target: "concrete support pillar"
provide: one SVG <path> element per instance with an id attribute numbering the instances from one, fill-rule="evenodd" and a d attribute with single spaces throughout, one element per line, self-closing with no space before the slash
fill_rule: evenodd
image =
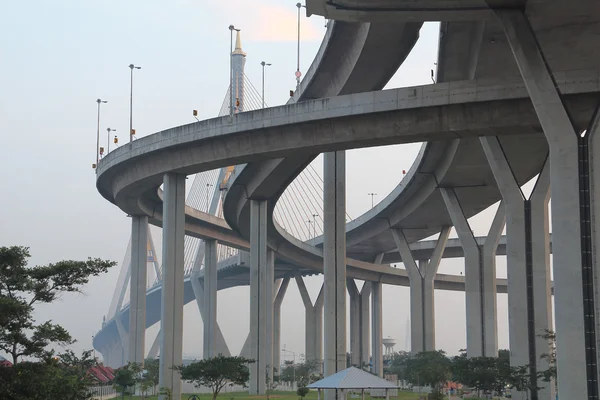
<path id="1" fill-rule="evenodd" d="M 217 244 L 216 240 L 205 240 L 205 254 L 203 287 L 204 291 L 203 338 L 203 358 L 206 359 L 217 356 L 216 335 L 217 311 Z"/>
<path id="2" fill-rule="evenodd" d="M 533 379 L 537 376 L 537 367 L 548 368 L 547 362 L 539 359 L 542 354 L 549 354 L 550 349 L 547 341 L 537 338 L 552 327 L 552 315 L 550 285 L 548 210 L 549 192 L 549 167 L 547 162 L 542 170 L 536 183 L 531 199 L 525 199 L 512 171 L 498 138 L 494 137 L 480 138 L 483 148 L 503 198 L 506 210 L 507 244 L 508 295 L 509 313 L 509 334 L 511 366 L 532 365 L 530 371 Z M 539 381 L 537 386 L 544 387 L 531 397 L 542 399 L 554 399 L 552 385 Z M 513 397 L 525 399 L 527 393 L 515 393 Z"/>
<path id="3" fill-rule="evenodd" d="M 273 303 L 276 292 L 274 286 L 274 265 L 275 255 L 273 251 L 268 250 L 267 255 L 267 261 L 265 274 L 265 278 L 266 283 L 265 288 L 266 293 L 265 294 L 266 299 L 264 304 L 265 316 L 266 334 L 265 347 L 266 367 L 268 380 L 273 383 L 273 366 L 274 350 L 273 346 L 274 324 L 274 320 Z"/>
<path id="4" fill-rule="evenodd" d="M 278 373 L 273 375 L 279 375 L 281 372 L 281 306 L 289 285 L 290 277 L 285 277 L 281 282 L 273 303 L 273 367 L 277 369 Z"/>
<path id="5" fill-rule="evenodd" d="M 360 314 L 362 310 L 361 307 L 361 300 L 359 292 L 354 279 L 348 278 L 347 281 L 347 287 L 350 300 L 350 343 L 351 365 L 360 368 L 360 360 L 361 356 L 360 351 L 361 321 Z"/>
<path id="6" fill-rule="evenodd" d="M 419 260 L 419 265 L 417 265 L 403 231 L 398 229 L 391 230 L 393 237 L 406 269 L 410 280 L 411 325 L 411 352 L 416 353 L 424 351 L 435 351 L 435 319 L 434 296 L 434 282 L 450 231 L 450 227 L 444 227 L 440 233 L 431 260 Z"/>
<path id="7" fill-rule="evenodd" d="M 163 246 L 162 250 L 163 264 L 163 284 L 161 304 L 161 340 L 159 374 L 159 387 L 171 389 L 172 399 L 179 399 L 181 395 L 181 383 L 180 374 L 172 367 L 182 365 L 183 317 L 184 269 L 185 206 L 185 175 L 170 173 L 164 175 L 163 212 Z"/>
<path id="8" fill-rule="evenodd" d="M 594 120 L 585 133 L 582 127 L 574 127 L 562 101 L 561 96 L 534 32 L 525 14 L 516 10 L 494 10 L 504 27 L 507 38 L 549 145 L 550 155 L 550 176 L 552 195 L 554 282 L 558 381 L 559 398 L 595 399 L 599 398 L 598 358 L 599 342 L 598 299 L 595 298 L 598 291 L 598 284 L 594 277 L 599 273 L 597 222 L 598 193 L 595 169 L 597 152 L 594 148 Z"/>
<path id="9" fill-rule="evenodd" d="M 320 361 L 322 357 L 322 322 L 324 298 L 324 287 L 322 286 L 314 305 L 311 300 L 302 277 L 298 275 L 295 278 L 305 309 L 305 359 L 308 361 Z"/>
<path id="10" fill-rule="evenodd" d="M 273 280 L 268 279 L 274 275 L 268 270 L 272 269 L 272 260 L 270 260 L 267 244 L 267 202 L 263 200 L 250 200 L 250 254 L 251 258 L 250 277 L 250 356 L 256 362 L 250 365 L 250 376 L 249 387 L 251 395 L 264 395 L 266 390 L 266 375 L 268 371 L 268 367 L 272 365 L 272 359 L 268 359 L 272 354 L 272 332 L 268 332 L 269 323 L 272 323 Z"/>
<path id="11" fill-rule="evenodd" d="M 370 361 L 370 304 L 371 286 L 371 282 L 365 282 L 361 291 L 360 300 L 360 339 L 359 343 L 360 359 L 359 361 L 361 366 L 365 365 L 369 365 Z"/>
<path id="12" fill-rule="evenodd" d="M 203 323 L 206 319 L 205 315 L 204 298 L 204 289 L 200 281 L 200 270 L 194 266 L 191 275 L 191 281 L 192 287 L 196 301 Z M 226 356 L 230 356 L 231 354 L 224 338 L 220 329 L 220 327 L 217 321 L 214 321 L 215 325 L 215 330 L 214 343 L 216 347 L 215 352 L 217 354 L 222 354 Z M 249 354 L 246 356 L 249 357 Z"/>
<path id="13" fill-rule="evenodd" d="M 498 335 L 497 312 L 497 293 L 496 270 L 496 253 L 499 241 L 502 235 L 506 220 L 505 208 L 503 202 L 500 202 L 483 247 L 482 256 L 482 284 L 483 310 L 484 356 L 489 357 L 497 357 L 498 353 Z"/>
<path id="14" fill-rule="evenodd" d="M 125 329 L 123 324 L 121 320 L 121 317 L 119 313 L 115 317 L 115 321 L 119 337 L 119 356 L 115 357 L 115 361 L 120 365 L 118 366 L 126 365 L 128 362 L 129 353 L 128 349 L 129 341 L 129 337 L 128 333 Z"/>
<path id="15" fill-rule="evenodd" d="M 146 291 L 147 271 L 148 249 L 148 220 L 147 216 L 132 216 L 132 237 L 131 260 L 130 297 L 129 330 L 129 361 L 143 365 L 145 354 L 146 310 Z"/>
<path id="16" fill-rule="evenodd" d="M 491 286 L 495 279 L 495 273 L 491 271 L 484 271 L 484 265 L 492 265 L 492 259 L 484 263 L 483 251 L 479 247 L 477 243 L 454 190 L 449 188 L 441 188 L 439 189 L 462 245 L 465 257 L 465 288 L 467 335 L 467 356 L 472 357 L 486 356 L 497 357 L 497 327 L 485 323 L 485 321 L 496 321 L 496 310 L 493 302 L 490 298 L 494 296 Z M 497 243 L 498 229 L 502 232 L 503 224 L 496 222 L 487 239 L 490 256 Z M 485 279 L 486 273 L 490 273 L 489 279 Z"/>
<path id="17" fill-rule="evenodd" d="M 148 353 L 147 358 L 154 359 L 158 358 L 159 353 L 161 332 L 160 329 Z"/>
<path id="18" fill-rule="evenodd" d="M 383 377 L 383 357 L 382 334 L 382 282 L 371 282 L 371 287 L 372 325 L 372 372 L 376 375 Z"/>
<path id="19" fill-rule="evenodd" d="M 323 248 L 324 268 L 325 348 L 324 373 L 326 377 L 346 368 L 346 251 L 345 218 L 345 151 L 337 151 L 324 154 L 324 244 Z M 326 392 L 326 399 L 337 398 L 337 393 L 330 390 Z"/>

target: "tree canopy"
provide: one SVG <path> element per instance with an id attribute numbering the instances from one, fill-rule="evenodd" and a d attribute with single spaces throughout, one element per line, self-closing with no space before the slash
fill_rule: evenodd
<path id="1" fill-rule="evenodd" d="M 91 398 L 89 388 L 93 383 L 87 368 L 96 364 L 96 360 L 91 357 L 91 351 L 84 351 L 81 357 L 77 357 L 73 352 L 69 351 L 58 356 L 50 355 L 37 362 L 21 362 L 12 366 L 0 366 L 0 392 L 3 400 L 45 400 L 49 399 L 74 400 L 85 400 Z"/>
<path id="2" fill-rule="evenodd" d="M 42 400 L 50 399 L 73 400 L 84 400 L 90 398 L 89 386 L 93 383 L 88 369 L 98 363 L 91 355 L 92 351 L 86 351 L 79 357 L 69 350 L 57 355 L 51 345 L 70 345 L 74 341 L 69 333 L 62 327 L 49 321 L 38 322 L 34 320 L 33 313 L 35 306 L 41 303 L 50 303 L 66 292 L 80 292 L 89 279 L 106 271 L 116 263 L 91 258 L 86 261 L 76 261 L 68 260 L 42 266 L 29 267 L 27 263 L 30 256 L 29 248 L 18 246 L 0 247 L 0 350 L 12 356 L 13 366 L 0 366 L 0 392 L 3 400 Z M 27 361 L 20 362 L 23 357 L 27 357 Z"/>
<path id="3" fill-rule="evenodd" d="M 57 299 L 61 293 L 70 292 L 81 292 L 82 286 L 86 284 L 91 276 L 96 276 L 106 271 L 116 263 L 97 259 L 89 259 L 85 261 L 79 261 L 67 260 L 43 266 L 28 267 L 27 262 L 30 256 L 29 248 L 18 246 L 0 247 L 0 311 L 0 350 L 10 354 L 15 365 L 21 357 L 43 357 L 49 345 L 53 344 L 64 345 L 72 344 L 73 340 L 68 332 L 61 326 L 48 321 L 37 324 L 33 318 L 34 305 L 41 303 L 50 303 Z"/>
<path id="4" fill-rule="evenodd" d="M 298 382 L 298 386 L 305 386 L 322 378 L 320 371 L 320 361 L 316 360 L 310 360 L 303 363 L 294 364 L 291 362 L 286 362 L 278 379 L 283 382 Z"/>
<path id="5" fill-rule="evenodd" d="M 249 379 L 249 373 L 248 364 L 254 363 L 254 360 L 243 358 L 245 357 L 227 357 L 220 354 L 215 357 L 198 361 L 185 366 L 180 366 L 173 368 L 180 372 L 182 379 L 191 382 L 197 387 L 205 386 L 211 388 L 213 395 L 214 400 L 223 388 L 228 384 L 240 385 L 245 386 Z"/>
<path id="6" fill-rule="evenodd" d="M 437 351 L 428 351 L 418 353 L 407 360 L 407 380 L 413 384 L 421 386 L 431 386 L 439 392 L 441 386 L 449 380 L 451 376 L 451 361 L 441 349 Z"/>

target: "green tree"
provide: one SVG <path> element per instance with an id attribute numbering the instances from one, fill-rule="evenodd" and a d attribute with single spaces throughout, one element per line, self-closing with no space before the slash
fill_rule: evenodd
<path id="1" fill-rule="evenodd" d="M 556 381 L 557 374 L 556 363 L 556 338 L 555 333 L 551 330 L 547 330 L 542 334 L 537 336 L 548 341 L 549 347 L 550 348 L 549 352 L 541 355 L 540 358 L 547 360 L 549 365 L 548 369 L 542 371 L 538 371 L 539 378 L 545 382 Z"/>
<path id="2" fill-rule="evenodd" d="M 181 373 L 181 379 L 191 382 L 197 387 L 205 386 L 211 388 L 213 395 L 213 400 L 217 397 L 221 390 L 228 384 L 245 386 L 249 378 L 249 370 L 247 365 L 255 361 L 241 357 L 227 357 L 220 355 L 215 357 L 198 361 L 186 366 L 180 366 L 173 368 Z"/>
<path id="3" fill-rule="evenodd" d="M 408 380 L 407 373 L 407 366 L 408 362 L 412 357 L 411 352 L 400 351 L 392 354 L 389 362 L 387 367 L 385 368 L 387 373 L 392 374 L 396 374 L 399 380 Z"/>
<path id="4" fill-rule="evenodd" d="M 33 318 L 34 307 L 41 303 L 52 303 L 61 293 L 70 292 L 81 292 L 81 287 L 86 284 L 91 276 L 95 276 L 105 272 L 116 263 L 97 259 L 89 259 L 85 261 L 76 261 L 68 260 L 42 266 L 28 267 L 26 262 L 30 256 L 29 248 L 18 246 L 0 248 L 0 349 L 10 355 L 15 365 L 21 357 L 42 357 L 46 354 L 48 346 L 53 344 L 64 345 L 72 344 L 73 340 L 67 331 L 61 326 L 48 321 L 37 324 Z"/>
<path id="5" fill-rule="evenodd" d="M 122 367 L 115 371 L 113 382 L 112 380 L 114 386 L 119 393 L 121 393 L 122 399 L 127 394 L 131 394 L 130 390 L 135 388 L 135 385 L 137 381 L 136 376 L 138 374 L 139 368 L 133 363 L 128 363 L 127 365 Z"/>
<path id="6" fill-rule="evenodd" d="M 0 392 L 3 400 L 45 400 L 50 399 L 73 400 L 85 400 L 91 398 L 89 387 L 92 383 L 87 369 L 96 363 L 90 356 L 90 352 L 84 352 L 81 358 L 76 356 L 71 352 L 57 356 L 48 356 L 37 362 L 21 362 L 10 367 L 0 367 Z"/>
<path id="7" fill-rule="evenodd" d="M 302 398 L 300 399 L 304 399 L 305 397 L 309 392 L 310 391 L 308 387 L 304 386 L 299 386 L 296 393 L 298 393 L 296 394 Z"/>
<path id="8" fill-rule="evenodd" d="M 159 360 L 155 359 L 147 358 L 144 363 L 145 372 L 144 376 L 144 380 L 147 384 L 151 383 L 152 385 L 148 388 L 152 388 L 152 394 L 155 394 L 155 390 L 159 383 Z"/>
<path id="9" fill-rule="evenodd" d="M 441 349 L 437 351 L 429 351 L 417 353 L 407 363 L 408 381 L 414 385 L 425 386 L 425 385 L 433 387 L 435 395 L 441 393 L 442 386 L 451 378 L 451 361 Z"/>
<path id="10" fill-rule="evenodd" d="M 322 378 L 320 371 L 320 361 L 316 360 L 309 360 L 302 363 L 294 364 L 290 361 L 286 361 L 279 378 L 280 381 L 285 382 L 298 382 L 300 385 L 303 381 L 307 385 Z"/>

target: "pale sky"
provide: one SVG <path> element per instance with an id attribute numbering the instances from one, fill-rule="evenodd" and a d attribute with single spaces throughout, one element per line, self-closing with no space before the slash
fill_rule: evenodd
<path id="1" fill-rule="evenodd" d="M 296 49 L 296 1 L 270 0 L 244 1 L 240 0 L 210 1 L 174 0 L 170 2 L 133 0 L 125 2 L 116 0 L 93 2 L 59 0 L 52 2 L 6 2 L 0 15 L 0 134 L 3 142 L 0 163 L 3 185 L 0 238 L 1 246 L 22 245 L 31 247 L 31 264 L 43 264 L 64 259 L 103 258 L 122 262 L 130 233 L 130 220 L 119 209 L 102 198 L 95 189 L 95 174 L 91 167 L 95 159 L 97 97 L 107 100 L 101 115 L 101 146 L 106 144 L 106 128 L 114 128 L 122 143 L 127 137 L 129 109 L 129 63 L 143 66 L 134 77 L 134 125 L 139 137 L 193 121 L 191 109 L 199 109 L 199 119 L 215 117 L 222 104 L 228 82 L 229 24 L 242 29 L 242 47 L 247 54 L 246 73 L 257 89 L 260 85 L 262 60 L 274 64 L 267 70 L 266 101 L 270 106 L 286 103 L 289 89 L 295 89 Z M 347 164 L 347 212 L 355 218 L 372 206 L 368 192 L 377 192 L 377 203 L 399 183 L 402 169 L 409 170 L 420 144 L 348 151 Z M 66 295 L 53 304 L 37 308 L 36 316 L 40 321 L 50 319 L 65 326 L 78 341 L 73 347 L 78 351 L 91 348 L 91 339 L 108 310 L 121 265 L 105 275 L 94 278 L 85 288 L 85 295 Z M 463 293 L 437 291 L 436 296 L 436 346 L 452 354 L 465 347 L 465 306 Z M 431 83 L 430 72 L 437 58 L 438 25 L 430 22 L 422 28 L 420 41 L 387 88 Z M 248 303 L 249 289 L 245 287 L 218 292 L 218 320 L 231 350 L 238 353 L 248 332 L 248 312 L 241 312 L 239 305 Z M 383 334 L 397 339 L 396 351 L 405 349 L 406 320 L 409 314 L 408 288 L 384 286 Z M 292 282 L 283 304 L 282 345 L 298 354 L 304 352 L 304 311 L 296 285 Z M 323 17 L 302 18 L 301 71 L 307 71 L 325 32 Z M 184 355 L 201 355 L 202 325 L 195 303 L 185 307 Z M 508 348 L 506 295 L 498 295 L 499 348 Z M 486 233 L 496 206 L 471 220 L 477 236 Z M 464 269 L 462 260 L 442 261 L 440 273 L 458 273 Z M 305 279 L 314 300 L 323 277 Z M 505 257 L 498 257 L 498 277 L 506 277 Z M 148 329 L 148 349 L 159 326 Z M 157 248 L 161 246 L 159 229 L 153 230 Z"/>

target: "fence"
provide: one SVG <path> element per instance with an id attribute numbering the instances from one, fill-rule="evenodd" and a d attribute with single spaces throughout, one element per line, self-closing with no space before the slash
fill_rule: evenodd
<path id="1" fill-rule="evenodd" d="M 117 397 L 118 393 L 112 385 L 103 385 L 97 386 L 90 387 L 90 392 L 92 395 L 92 399 L 96 400 L 100 400 L 111 399 Z"/>

